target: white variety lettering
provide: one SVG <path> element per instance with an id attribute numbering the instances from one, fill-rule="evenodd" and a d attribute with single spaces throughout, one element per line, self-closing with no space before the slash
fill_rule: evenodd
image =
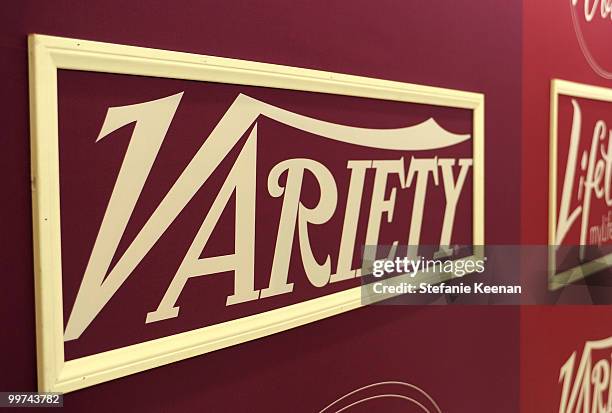
<path id="1" fill-rule="evenodd" d="M 605 352 L 605 357 L 594 363 L 594 350 L 609 350 L 612 345 L 612 336 L 610 338 L 598 341 L 590 341 L 585 344 L 579 364 L 575 370 L 577 352 L 575 350 L 560 370 L 559 380 L 562 384 L 559 413 L 606 413 L 612 411 L 612 382 L 610 378 L 611 370 L 611 355 L 609 351 Z"/>
<path id="2" fill-rule="evenodd" d="M 352 268 L 365 180 L 373 168 L 374 180 L 365 240 L 366 245 L 377 245 L 383 216 L 391 223 L 395 209 L 397 191 L 409 187 L 415 188 L 410 227 L 403 242 L 413 245 L 419 244 L 430 176 L 436 187 L 442 181 L 446 202 L 440 239 L 441 246 L 450 244 L 457 205 L 473 159 L 421 159 L 412 157 L 406 172 L 403 158 L 395 160 L 349 160 L 347 166 L 350 176 L 347 201 L 343 212 L 344 218 L 335 274 L 332 267 L 332 256 L 326 255 L 320 263 L 313 251 L 308 229 L 327 223 L 338 211 L 338 189 L 335 177 L 323 163 L 307 158 L 282 160 L 268 174 L 268 192 L 272 198 L 282 198 L 282 207 L 268 288 L 255 290 L 254 261 L 257 148 L 257 118 L 262 115 L 292 127 L 336 141 L 374 148 L 408 151 L 429 150 L 451 146 L 469 140 L 471 135 L 458 135 L 445 131 L 431 119 L 418 125 L 403 128 L 382 130 L 359 128 L 335 124 L 299 115 L 242 95 L 238 96 L 112 269 L 111 262 L 182 97 L 181 93 L 150 102 L 109 109 L 98 140 L 129 123 L 136 123 L 73 307 L 68 320 L 64 337 L 65 341 L 78 339 L 231 150 L 251 128 L 243 147 L 212 204 L 157 308 L 146 315 L 146 324 L 176 317 L 179 313 L 178 300 L 189 278 L 225 272 L 234 272 L 234 293 L 226 298 L 227 306 L 292 292 L 293 285 L 288 278 L 294 236 L 297 231 L 302 264 L 309 282 L 317 287 L 356 277 L 359 271 Z M 227 255 L 199 258 L 233 193 L 236 198 L 234 252 Z M 306 174 L 315 178 L 320 195 L 317 204 L 311 208 L 302 203 L 303 180 Z M 389 196 L 385 196 L 389 182 L 395 183 Z"/>

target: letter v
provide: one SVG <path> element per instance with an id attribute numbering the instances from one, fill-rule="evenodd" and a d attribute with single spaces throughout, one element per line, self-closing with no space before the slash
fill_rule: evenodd
<path id="1" fill-rule="evenodd" d="M 114 288 L 111 277 L 105 279 L 113 257 L 152 167 L 182 97 L 183 92 L 157 100 L 126 106 L 109 108 L 103 125 L 96 142 L 120 128 L 133 122 L 136 123 L 98 234 L 65 331 L 65 341 L 76 339 L 89 324 L 114 293 L 120 284 Z"/>
<path id="2" fill-rule="evenodd" d="M 156 209 L 113 268 L 109 270 L 110 264 L 117 247 L 178 105 L 182 94 L 178 94 L 166 98 L 135 105 L 109 109 L 100 137 L 105 136 L 120 127 L 135 121 L 136 126 L 123 162 L 84 276 L 64 333 L 64 341 L 77 339 L 98 314 L 174 220 L 252 124 L 260 113 L 261 103 L 240 93 Z"/>

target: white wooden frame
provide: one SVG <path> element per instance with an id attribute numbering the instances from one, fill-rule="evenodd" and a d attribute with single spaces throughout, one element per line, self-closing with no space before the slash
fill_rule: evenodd
<path id="1" fill-rule="evenodd" d="M 549 167 L 549 220 L 548 243 L 549 247 L 548 256 L 548 285 L 550 290 L 556 290 L 604 269 L 612 266 L 612 253 L 601 257 L 556 274 L 556 248 L 557 200 L 558 124 L 558 105 L 559 95 L 603 101 L 612 103 L 612 89 L 556 79 L 552 79 L 551 84 L 550 122 Z"/>
<path id="2" fill-rule="evenodd" d="M 40 35 L 29 35 L 30 105 L 35 275 L 38 374 L 39 391 L 68 392 L 289 329 L 362 306 L 361 286 L 285 307 L 215 325 L 68 361 L 64 360 L 60 218 L 57 97 L 57 69 L 78 70 L 248 85 L 373 98 L 467 109 L 473 110 L 473 240 L 475 246 L 484 245 L 484 98 L 482 94 L 284 66 L 177 52 Z"/>

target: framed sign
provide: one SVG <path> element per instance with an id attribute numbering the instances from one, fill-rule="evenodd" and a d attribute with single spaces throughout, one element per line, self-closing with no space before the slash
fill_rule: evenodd
<path id="1" fill-rule="evenodd" d="M 554 290 L 611 266 L 612 262 L 612 142 L 608 125 L 612 125 L 612 89 L 554 79 L 551 86 L 549 207 L 549 261 L 549 289 Z"/>
<path id="2" fill-rule="evenodd" d="M 362 306 L 360 282 L 360 245 L 484 245 L 484 98 L 482 94 L 269 64 L 32 34 L 29 39 L 30 68 L 33 216 L 34 226 L 39 390 L 67 392 L 282 331 Z"/>

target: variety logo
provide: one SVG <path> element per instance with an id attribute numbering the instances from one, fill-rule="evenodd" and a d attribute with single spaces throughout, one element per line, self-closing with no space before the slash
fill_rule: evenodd
<path id="1" fill-rule="evenodd" d="M 576 365 L 577 359 L 577 351 L 573 353 L 561 368 L 559 378 L 562 388 L 559 413 L 609 413 L 612 409 L 612 392 L 610 376 L 611 372 L 612 350 L 612 337 L 597 341 L 588 341 L 585 345 L 578 365 Z"/>
<path id="2" fill-rule="evenodd" d="M 400 155 L 395 159 L 349 159 L 344 172 L 348 187 L 346 204 L 339 205 L 337 179 L 325 165 L 315 159 L 299 158 L 282 160 L 269 171 L 266 189 L 256 188 L 258 117 L 263 116 L 290 127 L 349 145 L 407 152 L 429 151 L 469 141 L 472 136 L 453 134 L 443 129 L 432 119 L 416 125 L 397 129 L 367 129 L 336 124 L 300 115 L 243 95 L 237 97 L 124 252 L 113 261 L 119 245 L 183 95 L 179 94 L 139 104 L 109 109 L 97 140 L 103 139 L 117 129 L 134 122 L 135 126 L 111 195 L 65 330 L 65 341 L 78 339 L 207 180 L 243 136 L 248 136 L 219 192 L 211 195 L 214 201 L 202 221 L 197 223 L 199 229 L 158 306 L 146 314 L 146 324 L 179 316 L 177 300 L 190 277 L 229 272 L 234 273 L 234 292 L 225 300 L 228 306 L 293 292 L 294 284 L 287 279 L 295 237 L 308 281 L 316 288 L 357 277 L 358 270 L 352 266 L 362 200 L 369 200 L 369 214 L 365 239 L 358 240 L 361 245 L 377 245 L 383 217 L 390 222 L 396 207 L 396 193 L 409 188 L 413 193 L 410 226 L 401 231 L 406 237 L 395 242 L 417 246 L 421 238 L 423 218 L 429 191 L 438 190 L 445 201 L 437 216 L 442 224 L 438 239 L 442 246 L 450 245 L 457 206 L 472 165 L 472 158 L 413 157 L 406 159 Z M 268 287 L 261 289 L 255 288 L 254 272 L 255 244 L 256 192 L 262 190 L 282 204 Z M 339 255 L 335 258 L 335 269 L 328 254 L 322 263 L 314 257 L 308 229 L 327 223 L 337 210 L 345 217 L 339 240 Z M 234 193 L 235 203 L 234 254 L 202 258 L 210 236 Z M 318 187 L 319 199 L 315 206 L 301 203 L 303 181 L 314 179 Z M 374 182 L 372 194 L 364 194 L 365 176 L 373 176 Z M 387 196 L 392 177 L 396 185 Z"/>

